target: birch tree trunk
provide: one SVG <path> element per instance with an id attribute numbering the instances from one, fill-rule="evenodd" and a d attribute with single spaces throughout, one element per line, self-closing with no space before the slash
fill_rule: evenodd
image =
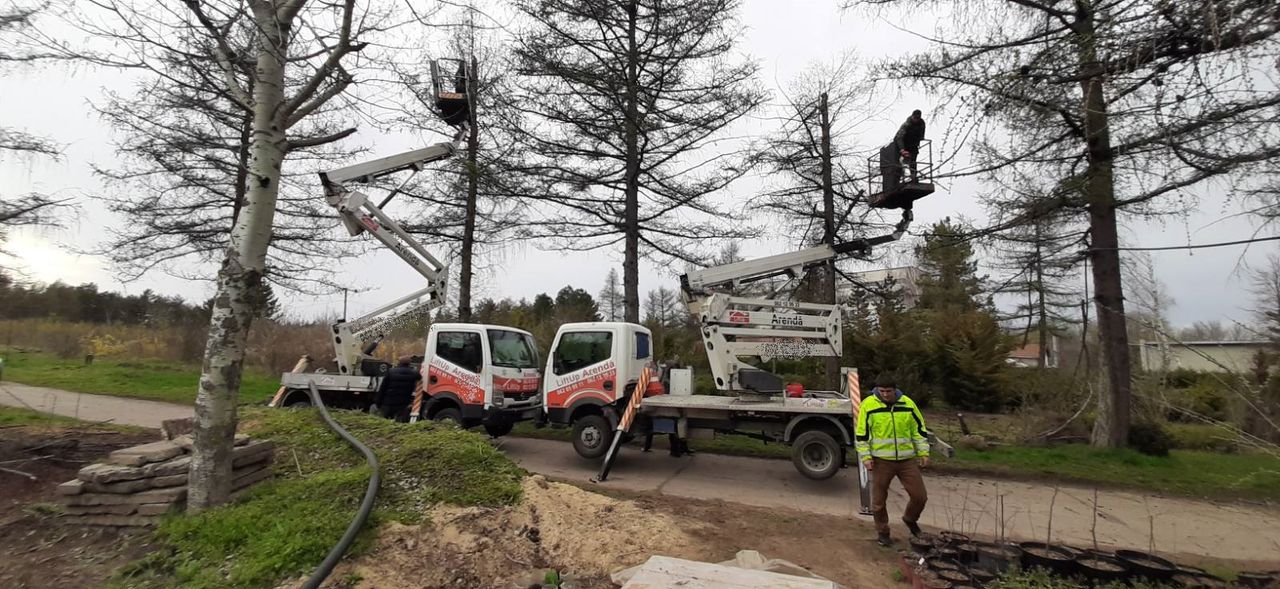
<path id="1" fill-rule="evenodd" d="M 266 256 L 271 236 L 282 164 L 288 148 L 283 117 L 286 43 L 289 37 L 288 22 L 279 22 L 274 3 L 258 0 L 250 3 L 259 32 L 252 100 L 253 110 L 252 140 L 249 150 L 249 183 L 246 201 L 233 227 L 228 248 L 218 276 L 196 405 L 193 454 L 189 476 L 188 509 L 195 512 L 227 502 L 231 491 L 232 450 L 237 421 L 236 409 L 248 334 L 254 314 L 252 300 L 264 277 Z"/>

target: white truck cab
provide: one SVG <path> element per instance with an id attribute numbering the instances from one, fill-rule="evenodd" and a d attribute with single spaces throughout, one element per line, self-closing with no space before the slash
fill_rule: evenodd
<path id="1" fill-rule="evenodd" d="M 541 413 L 539 355 L 532 334 L 526 331 L 504 326 L 462 323 L 431 324 L 421 367 L 423 382 L 415 396 L 411 412 L 414 420 L 420 418 L 454 422 L 464 427 L 482 424 L 491 435 L 504 435 L 518 421 L 538 418 Z"/>
<path id="2" fill-rule="evenodd" d="M 628 393 L 639 379 L 643 368 L 653 362 L 652 337 L 650 330 L 640 325 L 621 322 L 564 323 L 558 330 L 546 363 L 543 398 L 547 421 L 554 426 L 573 426 L 575 449 L 585 457 L 597 457 L 603 454 L 620 415 Z"/>

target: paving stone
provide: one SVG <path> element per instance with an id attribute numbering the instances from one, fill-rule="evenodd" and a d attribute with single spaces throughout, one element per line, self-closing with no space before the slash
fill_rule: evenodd
<path id="1" fill-rule="evenodd" d="M 233 469 L 238 469 L 252 465 L 258 464 L 264 462 L 269 462 L 273 460 L 274 452 L 269 448 L 264 451 L 254 454 L 250 454 L 233 459 Z"/>
<path id="2" fill-rule="evenodd" d="M 234 478 L 232 484 L 232 490 L 239 490 L 271 477 L 274 471 L 270 468 L 263 468 L 261 469 L 248 472 L 239 475 Z"/>
<path id="3" fill-rule="evenodd" d="M 65 482 L 59 485 L 56 490 L 59 495 L 76 495 L 81 494 L 84 490 L 83 486 L 84 482 L 78 479 L 73 479 L 73 480 Z"/>
<path id="4" fill-rule="evenodd" d="M 135 504 L 119 504 L 117 505 L 103 505 L 65 506 L 65 514 L 72 515 L 106 514 L 115 515 L 129 515 L 135 512 L 138 506 Z"/>
<path id="5" fill-rule="evenodd" d="M 111 452 L 108 458 L 108 463 L 129 466 L 141 466 L 147 464 L 161 462 L 174 458 L 182 453 L 182 447 L 171 441 L 164 440 L 118 450 Z"/>
<path id="6" fill-rule="evenodd" d="M 186 474 L 189 470 L 191 460 L 191 456 L 183 456 L 164 462 L 147 465 L 146 469 L 149 476 L 168 476 L 180 474 Z"/>
<path id="7" fill-rule="evenodd" d="M 180 446 L 185 452 L 191 452 L 194 445 L 193 435 L 189 433 L 175 437 L 172 441 Z M 234 437 L 234 441 L 233 445 L 238 447 L 248 445 L 252 440 L 249 435 L 237 433 Z"/>
<path id="8" fill-rule="evenodd" d="M 77 474 L 77 478 L 85 482 L 102 483 L 108 483 L 141 479 L 151 476 L 147 469 L 130 466 L 98 463 L 83 467 Z"/>
<path id="9" fill-rule="evenodd" d="M 131 494 L 145 491 L 151 488 L 151 484 L 150 479 L 138 479 L 138 480 L 115 482 L 117 483 L 94 483 L 88 482 L 84 483 L 83 488 L 85 492 L 111 494 Z"/>
<path id="10" fill-rule="evenodd" d="M 109 515 L 97 514 L 95 515 L 65 515 L 60 519 L 66 523 L 86 525 L 95 525 L 119 527 L 147 527 L 154 526 L 160 519 L 155 516 L 127 515 Z"/>
<path id="11" fill-rule="evenodd" d="M 184 486 L 152 490 L 129 494 L 94 493 L 89 492 L 79 495 L 65 497 L 63 503 L 67 505 L 83 506 L 88 505 L 113 505 L 158 503 L 185 500 L 188 489 Z"/>
<path id="12" fill-rule="evenodd" d="M 156 516 L 165 514 L 177 508 L 177 503 L 155 503 L 153 504 L 147 504 L 139 505 L 137 509 L 137 514 L 144 516 Z"/>
<path id="13" fill-rule="evenodd" d="M 148 480 L 151 488 L 165 488 L 186 485 L 188 481 L 188 475 L 184 473 L 174 475 L 158 477 L 154 477 Z"/>

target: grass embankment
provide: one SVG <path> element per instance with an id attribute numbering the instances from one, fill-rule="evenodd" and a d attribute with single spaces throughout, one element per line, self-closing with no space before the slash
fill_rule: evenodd
<path id="1" fill-rule="evenodd" d="M 258 486 L 232 504 L 194 516 L 170 516 L 155 531 L 165 549 L 125 569 L 115 578 L 114 587 L 207 589 L 271 587 L 288 578 L 308 573 L 338 540 L 354 516 L 367 484 L 369 471 L 360 455 L 328 429 L 315 411 L 249 409 L 243 413 L 241 431 L 276 442 L 275 479 Z M 522 471 L 478 435 L 431 423 L 407 425 L 352 412 L 334 412 L 335 419 L 374 450 L 382 465 L 382 483 L 372 521 L 353 548 L 354 554 L 368 548 L 372 529 L 383 522 L 417 523 L 428 506 L 441 502 L 460 505 L 509 505 L 519 500 Z"/>
<path id="2" fill-rule="evenodd" d="M 123 360 L 111 358 L 97 358 L 88 366 L 81 360 L 60 359 L 50 353 L 11 351 L 0 351 L 4 361 L 3 379 L 29 385 L 55 388 L 84 393 L 103 394 L 185 404 L 194 404 L 200 373 L 200 367 L 171 362 L 148 360 Z M 242 378 L 240 400 L 242 404 L 259 404 L 269 400 L 279 386 L 279 377 L 246 370 Z"/>

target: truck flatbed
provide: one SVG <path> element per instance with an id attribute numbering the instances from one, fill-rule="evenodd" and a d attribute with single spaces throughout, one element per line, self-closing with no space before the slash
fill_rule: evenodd
<path id="1" fill-rule="evenodd" d="M 795 398 L 781 397 L 765 400 L 753 400 L 732 396 L 710 395 L 657 395 L 643 399 L 640 406 L 641 412 L 664 417 L 675 416 L 691 410 L 725 412 L 778 413 L 798 413 L 844 415 L 851 416 L 853 412 L 853 405 L 847 397 L 840 396 Z"/>

